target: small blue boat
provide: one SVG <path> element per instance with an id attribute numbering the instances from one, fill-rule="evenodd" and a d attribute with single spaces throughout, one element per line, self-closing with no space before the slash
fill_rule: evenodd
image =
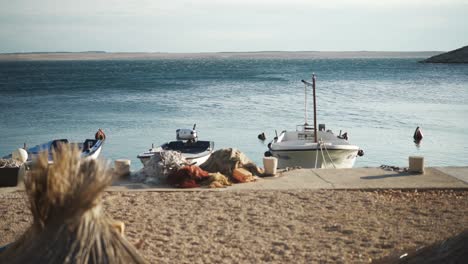
<path id="1" fill-rule="evenodd" d="M 81 157 L 88 159 L 97 159 L 101 153 L 102 147 L 105 141 L 105 133 L 100 129 L 95 135 L 95 139 L 87 139 L 83 142 L 70 142 L 66 139 L 57 139 L 41 144 L 29 148 L 25 148 L 28 154 L 28 158 L 27 162 L 30 162 L 41 153 L 47 151 L 49 156 L 49 163 L 53 163 L 52 150 L 59 148 L 63 144 L 76 145 L 81 152 Z M 4 157 L 6 159 L 11 158 L 12 156 L 11 154 Z"/>

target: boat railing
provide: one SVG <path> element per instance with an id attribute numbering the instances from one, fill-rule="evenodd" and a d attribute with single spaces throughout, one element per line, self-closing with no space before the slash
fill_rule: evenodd
<path id="1" fill-rule="evenodd" d="M 296 131 L 301 132 L 308 132 L 313 133 L 314 131 L 314 126 L 306 124 L 302 124 L 304 125 L 296 125 Z"/>
<path id="2" fill-rule="evenodd" d="M 302 125 L 297 125 L 296 127 L 297 135 L 297 139 L 299 140 L 310 141 L 314 141 L 314 127 L 310 125 L 306 124 Z"/>
<path id="3" fill-rule="evenodd" d="M 305 132 L 301 132 L 299 133 L 298 134 L 298 140 L 311 141 L 313 142 L 314 140 L 314 135 L 315 134 L 306 132 L 304 133 Z"/>

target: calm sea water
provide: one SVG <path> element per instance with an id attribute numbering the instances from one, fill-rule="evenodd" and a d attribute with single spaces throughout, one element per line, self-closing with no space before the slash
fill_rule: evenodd
<path id="1" fill-rule="evenodd" d="M 25 142 L 30 146 L 58 138 L 80 141 L 93 136 L 97 128 L 103 128 L 108 137 L 102 154 L 106 159 L 130 158 L 133 170 L 141 167 L 136 155 L 151 146 L 174 140 L 176 128 L 190 128 L 196 122 L 200 139 L 215 141 L 215 148 L 234 147 L 246 153 L 251 159 L 260 164 L 267 144 L 274 137 L 275 131 L 294 130 L 296 125 L 304 122 L 304 88 L 300 79 L 310 79 L 312 71 L 317 74 L 318 122 L 337 133 L 341 130 L 348 133 L 350 142 L 363 148 L 366 155 L 357 159 L 356 167 L 388 165 L 407 166 L 408 155 L 423 155 L 428 166 L 468 165 L 468 65 L 421 64 L 415 59 L 404 59 L 191 59 L 136 61 L 66 61 L 0 62 L 0 156 L 10 153 Z M 412 142 L 412 134 L 417 126 L 422 127 L 425 137 L 419 147 Z M 263 143 L 256 138 L 260 132 L 266 132 L 267 140 Z"/>

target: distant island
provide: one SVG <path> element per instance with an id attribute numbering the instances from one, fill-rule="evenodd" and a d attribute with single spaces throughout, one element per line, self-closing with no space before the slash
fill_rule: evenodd
<path id="1" fill-rule="evenodd" d="M 427 63 L 468 63 L 468 46 L 464 46 L 464 47 L 444 53 L 437 55 L 431 57 L 427 59 L 422 61 L 422 62 Z"/>
<path id="2" fill-rule="evenodd" d="M 87 60 L 145 60 L 168 59 L 203 59 L 201 58 L 214 59 L 218 58 L 247 59 L 251 58 L 258 59 L 340 59 L 361 58 L 365 59 L 372 58 L 416 58 L 420 59 L 442 53 L 439 51 L 427 51 L 411 52 L 389 51 L 267 51 L 245 52 L 212 52 L 190 53 L 176 53 L 154 52 L 116 52 L 94 51 L 86 51 L 84 52 L 32 52 L 10 53 L 0 53 L 0 61 L 56 61 Z"/>

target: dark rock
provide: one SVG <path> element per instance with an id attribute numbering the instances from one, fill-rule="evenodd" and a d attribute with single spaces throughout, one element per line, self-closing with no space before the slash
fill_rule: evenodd
<path id="1" fill-rule="evenodd" d="M 468 63 L 468 46 L 467 46 L 451 51 L 434 56 L 420 62 L 429 63 Z"/>
<path id="2" fill-rule="evenodd" d="M 378 263 L 382 264 L 387 263 L 429 263 L 427 264 L 436 263 L 465 263 L 468 258 L 468 229 L 458 234 L 443 241 L 440 241 L 428 246 L 421 248 L 410 250 L 406 254 L 398 253 L 399 254 L 394 253 L 388 256 L 378 260 L 374 260 L 373 263 Z"/>

